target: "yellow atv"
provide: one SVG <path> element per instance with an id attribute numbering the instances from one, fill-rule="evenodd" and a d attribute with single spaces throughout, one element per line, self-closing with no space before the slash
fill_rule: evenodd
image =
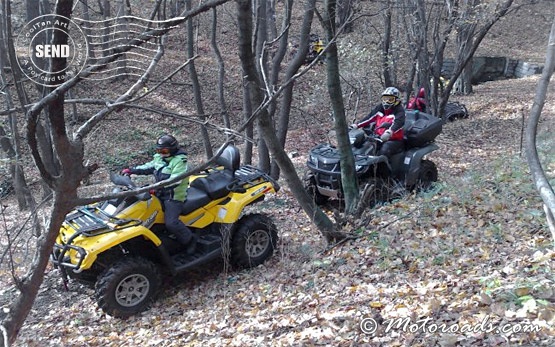
<path id="1" fill-rule="evenodd" d="M 67 215 L 56 241 L 51 258 L 54 265 L 61 269 L 64 279 L 68 276 L 77 280 L 95 283 L 95 294 L 99 307 L 107 314 L 118 317 L 127 317 L 147 309 L 160 290 L 163 275 L 175 276 L 185 271 L 223 257 L 237 267 L 253 267 L 262 263 L 273 254 L 278 239 L 276 228 L 271 219 L 263 214 L 242 215 L 246 206 L 263 200 L 266 194 L 278 192 L 279 185 L 266 174 L 251 166 L 240 166 L 239 150 L 229 145 L 218 160 L 218 167 L 192 177 L 181 219 L 198 238 L 195 254 L 188 254 L 186 250 L 164 227 L 164 213 L 159 198 L 148 193 L 138 194 L 129 197 L 111 200 L 77 208 Z M 118 186 L 117 190 L 137 189 L 128 176 L 112 175 L 111 179 Z"/>

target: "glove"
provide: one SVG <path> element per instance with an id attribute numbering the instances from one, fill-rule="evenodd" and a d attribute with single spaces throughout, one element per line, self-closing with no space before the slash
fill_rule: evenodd
<path id="1" fill-rule="evenodd" d="M 388 129 L 381 135 L 380 139 L 384 142 L 388 141 L 391 137 L 392 135 L 392 131 L 389 129 Z"/>
<path id="2" fill-rule="evenodd" d="M 127 168 L 123 169 L 121 172 L 121 174 L 124 175 L 128 176 L 132 174 L 131 169 Z"/>

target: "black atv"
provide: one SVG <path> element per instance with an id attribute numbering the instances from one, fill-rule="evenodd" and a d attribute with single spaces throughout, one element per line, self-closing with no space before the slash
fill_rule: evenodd
<path id="1" fill-rule="evenodd" d="M 371 201 L 366 201 L 370 205 L 403 196 L 407 191 L 411 191 L 417 188 L 428 189 L 438 178 L 437 166 L 431 161 L 423 157 L 439 148 L 434 142 L 442 129 L 443 121 L 429 114 L 417 111 L 407 110 L 404 129 L 405 139 L 405 149 L 389 158 L 377 154 L 381 144 L 381 140 L 373 135 L 373 129 L 353 129 L 349 131 L 349 136 L 355 161 L 355 167 L 361 188 L 367 184 L 372 185 Z M 319 144 L 311 150 L 307 161 L 308 170 L 305 176 L 305 189 L 314 199 L 317 204 L 325 204 L 329 198 L 338 199 L 343 199 L 341 184 L 340 155 L 338 148 L 330 144 Z"/>

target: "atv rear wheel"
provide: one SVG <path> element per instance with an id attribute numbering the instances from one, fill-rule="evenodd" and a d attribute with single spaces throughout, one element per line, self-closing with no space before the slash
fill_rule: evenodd
<path id="1" fill-rule="evenodd" d="M 125 318 L 146 310 L 154 300 L 160 288 L 161 282 L 161 278 L 158 270 L 155 264 L 148 260 L 140 257 L 125 258 L 117 262 L 100 275 L 95 287 L 96 297 L 99 307 L 108 314 L 115 317 Z"/>
<path id="2" fill-rule="evenodd" d="M 304 186 L 306 191 L 309 195 L 314 201 L 317 205 L 323 205 L 328 202 L 329 197 L 321 194 L 318 190 L 315 177 L 312 173 L 308 173 L 305 175 L 304 182 Z"/>
<path id="3" fill-rule="evenodd" d="M 271 219 L 265 215 L 259 214 L 253 214 L 242 217 L 237 223 L 236 229 L 232 236 L 231 245 L 231 260 L 233 265 L 242 268 L 246 268 L 255 267 L 261 264 L 272 255 L 276 246 L 278 238 L 276 228 Z"/>
<path id="4" fill-rule="evenodd" d="M 435 163 L 429 160 L 422 160 L 421 163 L 419 172 L 417 182 L 416 188 L 421 191 L 426 191 L 430 189 L 433 183 L 438 180 L 438 171 Z"/>

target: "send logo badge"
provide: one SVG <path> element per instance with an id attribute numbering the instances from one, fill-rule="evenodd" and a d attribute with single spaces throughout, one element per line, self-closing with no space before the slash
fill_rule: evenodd
<path id="1" fill-rule="evenodd" d="M 38 84 L 49 87 L 55 87 L 77 75 L 85 66 L 88 56 L 88 48 L 87 37 L 78 25 L 70 19 L 59 15 L 50 14 L 38 17 L 26 24 L 19 33 L 16 39 L 17 61 L 22 72 L 31 80 Z M 63 33 L 68 41 L 61 44 L 54 44 L 52 39 L 55 34 Z M 52 68 L 51 59 L 66 59 L 65 68 Z"/>

